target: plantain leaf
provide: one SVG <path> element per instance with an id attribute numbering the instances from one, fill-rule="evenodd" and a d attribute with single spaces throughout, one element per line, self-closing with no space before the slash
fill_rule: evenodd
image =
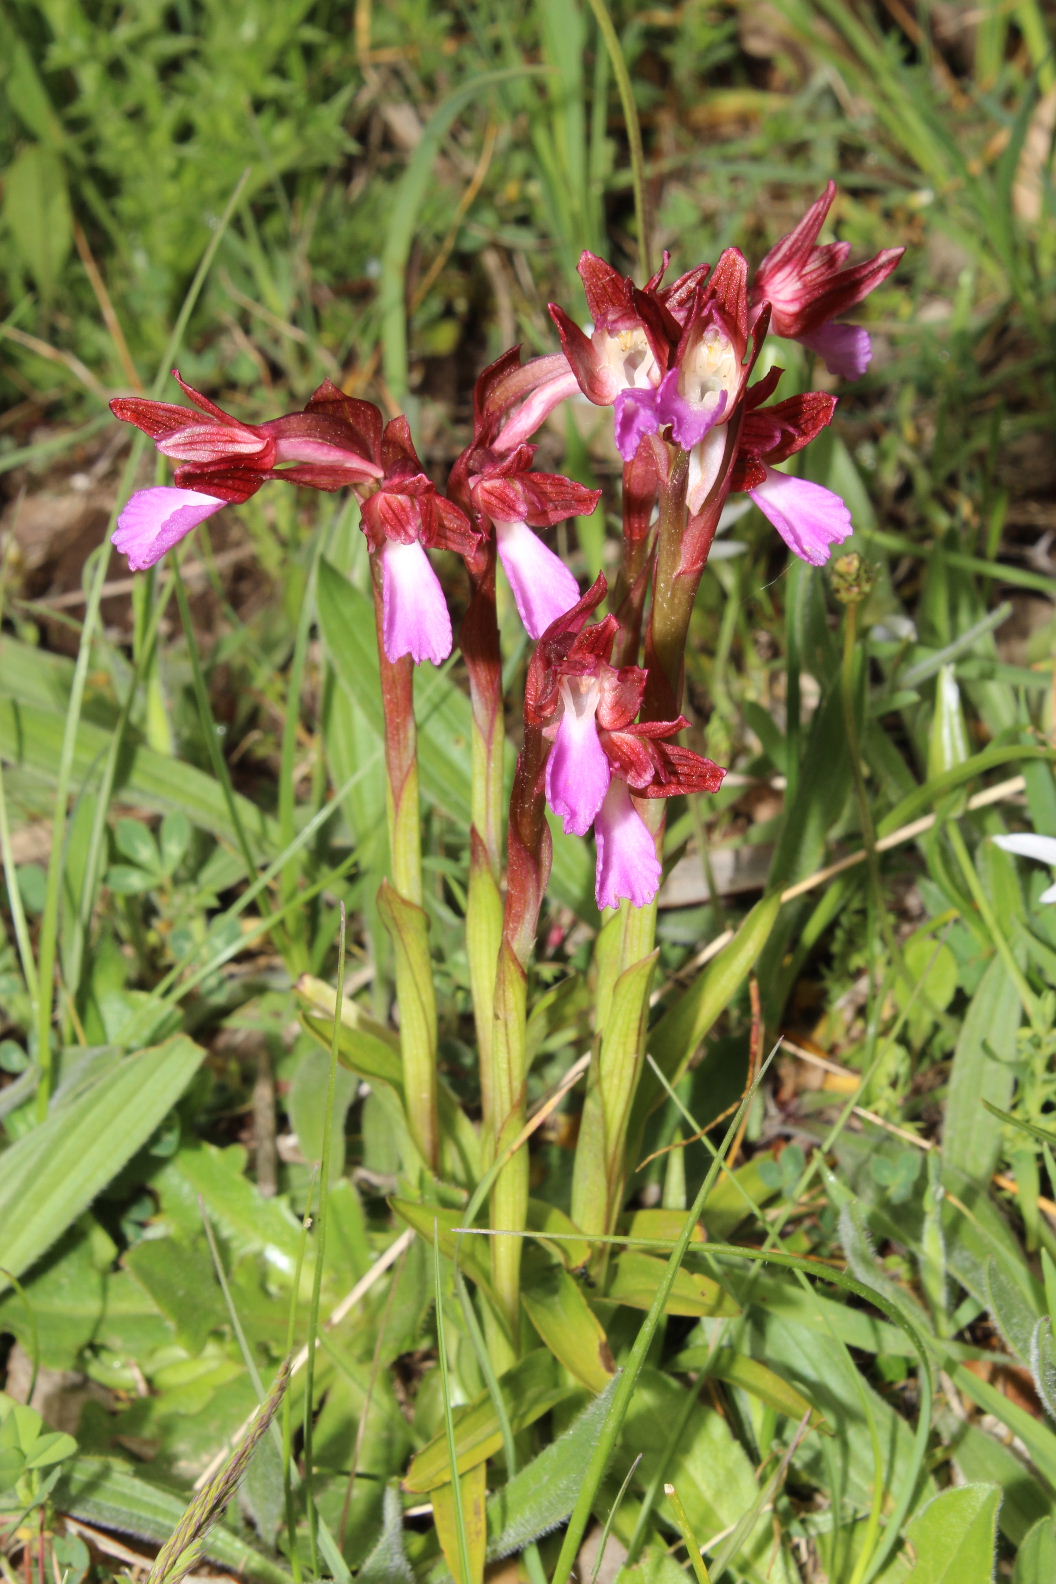
<path id="1" fill-rule="evenodd" d="M 50 298 L 58 281 L 72 242 L 72 218 L 65 164 L 58 152 L 38 144 L 24 147 L 7 168 L 4 181 L 3 214 L 19 261 L 45 300 Z"/>
<path id="2" fill-rule="evenodd" d="M 996 1525 L 1001 1496 L 1000 1487 L 990 1484 L 973 1484 L 944 1491 L 928 1503 L 907 1526 L 907 1537 L 916 1553 L 916 1561 L 906 1580 L 906 1584 L 989 1584 L 993 1577 Z"/>
<path id="3" fill-rule="evenodd" d="M 121 1061 L 90 1087 L 63 1104 L 54 1105 L 49 1117 L 0 1156 L 0 1225 L 4 1228 L 0 1291 L 32 1265 L 58 1239 L 157 1128 L 195 1074 L 204 1057 L 204 1050 L 185 1036 L 179 1036 Z"/>
<path id="4" fill-rule="evenodd" d="M 120 1463 L 82 1455 L 61 1478 L 54 1497 L 60 1511 L 86 1522 L 151 1541 L 164 1541 L 174 1532 L 185 1512 L 187 1498 L 156 1486 Z M 217 1524 L 205 1535 L 203 1553 L 245 1577 L 263 1584 L 289 1584 L 290 1576 L 284 1568 Z"/>

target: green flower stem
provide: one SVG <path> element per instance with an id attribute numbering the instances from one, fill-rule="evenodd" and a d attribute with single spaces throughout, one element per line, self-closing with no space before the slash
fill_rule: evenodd
<path id="1" fill-rule="evenodd" d="M 477 566 L 470 562 L 473 592 L 460 637 L 468 674 L 473 718 L 470 869 L 467 902 L 467 953 L 486 1113 L 491 1082 L 491 1038 L 494 1013 L 496 969 L 502 936 L 503 909 L 501 892 L 505 745 L 501 656 L 495 596 L 496 544 L 491 536 Z"/>
<path id="2" fill-rule="evenodd" d="M 383 883 L 378 904 L 394 944 L 396 991 L 400 1017 L 401 1052 L 408 1123 L 413 1139 L 427 1164 L 435 1169 L 440 1151 L 437 1100 L 437 1011 L 428 936 L 428 917 L 423 905 L 417 739 L 413 702 L 414 666 L 409 656 L 393 662 L 386 657 L 383 640 L 382 571 L 378 555 L 371 558 L 384 719 L 387 778 L 387 807 L 392 883 Z"/>
<path id="3" fill-rule="evenodd" d="M 542 899 L 551 870 L 552 844 L 545 814 L 543 778 L 549 744 L 538 727 L 527 724 L 511 795 L 508 844 L 508 873 L 501 948 L 499 953 L 491 1052 L 491 1074 L 484 1119 L 487 1161 L 496 1161 L 522 1132 L 526 1116 L 527 1036 L 527 971 L 534 950 Z M 510 1344 L 516 1349 L 519 1326 L 522 1239 L 516 1235 L 492 1239 L 492 1280 L 510 1340 L 493 1332 L 491 1340 L 496 1370 L 512 1360 L 505 1356 Z M 526 1223 L 528 1188 L 528 1157 L 525 1148 L 514 1152 L 496 1177 L 491 1196 L 491 1227 L 498 1232 L 522 1234 Z"/>
<path id="4" fill-rule="evenodd" d="M 615 937 L 603 952 L 596 1002 L 596 1048 L 588 1083 L 574 1165 L 572 1196 L 572 1219 L 589 1236 L 607 1237 L 613 1233 L 623 1202 L 627 1171 L 625 1148 L 630 1115 L 645 1058 L 649 994 L 656 954 L 654 948 L 657 912 L 656 901 L 640 909 L 625 901 L 604 925 Z M 664 809 L 656 800 L 644 812 L 659 844 L 663 837 Z M 603 1274 L 612 1245 L 603 1242 L 597 1250 L 599 1280 Z"/>
<path id="5" fill-rule="evenodd" d="M 636 497 L 637 480 L 633 466 L 625 462 L 623 472 L 623 528 L 621 565 L 612 590 L 610 608 L 620 621 L 620 630 L 615 643 L 612 663 L 616 666 L 634 664 L 638 658 L 641 642 L 645 603 L 650 581 L 653 536 L 649 528 L 649 512 L 643 509 L 642 501 Z"/>
<path id="6" fill-rule="evenodd" d="M 573 1218 L 588 1235 L 602 1237 L 612 1234 L 622 1206 L 627 1174 L 627 1132 L 645 1058 L 650 988 L 655 961 L 656 902 L 642 909 L 625 902 L 603 930 L 595 1006 L 595 1048 L 574 1168 L 572 1207 Z M 736 452 L 736 434 L 727 438 L 726 459 L 708 501 L 690 525 L 686 501 L 690 456 L 680 448 L 673 449 L 659 487 L 659 511 L 652 599 L 646 641 L 648 676 L 643 719 L 671 720 L 680 713 L 684 687 L 684 658 L 693 605 L 728 490 L 729 467 Z M 638 806 L 662 855 L 666 811 L 661 800 L 642 801 Z M 601 1244 L 597 1258 L 603 1271 L 609 1245 Z"/>

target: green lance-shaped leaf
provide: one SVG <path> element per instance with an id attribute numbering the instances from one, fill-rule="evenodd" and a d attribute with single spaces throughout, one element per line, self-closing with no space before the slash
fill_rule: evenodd
<path id="1" fill-rule="evenodd" d="M 676 1083 L 701 1042 L 740 989 L 763 949 L 780 913 L 781 897 L 775 893 L 758 902 L 745 918 L 733 940 L 707 965 L 689 987 L 662 1016 L 650 1034 L 649 1047 L 654 1059 L 670 1084 Z M 636 1107 L 637 1117 L 644 1117 L 665 1094 L 654 1074 L 647 1070 L 643 1075 Z"/>
<path id="2" fill-rule="evenodd" d="M 970 1484 L 943 1492 L 928 1503 L 907 1527 L 907 1537 L 916 1554 L 916 1561 L 906 1579 L 906 1584 L 992 1584 L 996 1525 L 1001 1496 L 1000 1486 L 988 1484 Z"/>
<path id="3" fill-rule="evenodd" d="M 518 1552 L 537 1538 L 555 1529 L 569 1517 L 582 1484 L 583 1474 L 611 1407 L 615 1384 L 615 1377 L 603 1393 L 587 1406 L 563 1435 L 551 1443 L 488 1502 L 489 1560 L 495 1560 Z"/>
<path id="4" fill-rule="evenodd" d="M 394 1198 L 388 1201 L 394 1212 L 431 1246 L 436 1243 L 444 1256 L 451 1259 L 488 1295 L 492 1297 L 490 1263 L 486 1248 L 487 1239 L 458 1231 L 464 1225 L 463 1212 L 431 1204 Z"/>
<path id="5" fill-rule="evenodd" d="M 517 1434 L 574 1393 L 574 1388 L 560 1382 L 558 1369 L 548 1350 L 540 1349 L 528 1354 L 500 1378 L 498 1384 L 505 1400 L 510 1429 Z M 503 1447 L 503 1428 L 490 1393 L 486 1393 L 455 1415 L 456 1458 L 460 1475 L 476 1467 Z M 405 1491 L 414 1494 L 426 1494 L 451 1480 L 451 1464 L 447 1433 L 445 1428 L 412 1460 L 403 1482 Z"/>
<path id="6" fill-rule="evenodd" d="M 0 1290 L 25 1271 L 59 1238 L 150 1136 L 185 1089 L 204 1058 L 204 1050 L 183 1035 L 124 1060 L 69 1103 L 54 1106 L 46 1121 L 12 1145 L 0 1158 L 0 1225 L 3 1229 Z"/>
<path id="7" fill-rule="evenodd" d="M 72 220 L 65 164 L 59 153 L 39 145 L 30 145 L 22 150 L 8 167 L 4 181 L 3 215 L 14 244 L 16 256 L 44 298 L 50 298 L 58 281 L 72 242 Z"/>
<path id="8" fill-rule="evenodd" d="M 996 1166 L 1001 1146 L 1001 1127 L 984 1102 L 1002 1108 L 1010 1102 L 1014 1083 L 1020 1008 L 1017 988 L 1003 961 L 995 956 L 987 968 L 961 1022 L 950 1075 L 947 1107 L 943 1130 L 943 1167 L 960 1169 L 979 1183 L 987 1180 Z"/>
<path id="9" fill-rule="evenodd" d="M 456 1584 L 478 1584 L 483 1578 L 486 1555 L 486 1513 L 487 1467 L 483 1462 L 460 1476 L 457 1494 L 454 1482 L 449 1482 L 437 1488 L 431 1495 L 434 1522 L 442 1550 Z M 469 1579 L 463 1577 L 459 1530 L 460 1521 L 463 1525 L 467 1544 Z"/>
<path id="10" fill-rule="evenodd" d="M 1019 1548 L 1012 1577 L 1012 1584 L 1049 1584 L 1056 1576 L 1056 1519 L 1050 1516 L 1041 1519 L 1032 1526 Z"/>
<path id="11" fill-rule="evenodd" d="M 171 1536 L 183 1517 L 186 1506 L 185 1497 L 155 1485 L 131 1469 L 109 1459 L 81 1456 L 64 1472 L 55 1492 L 55 1501 L 60 1511 L 87 1522 L 146 1540 L 160 1542 Z M 220 1525 L 215 1525 L 204 1535 L 203 1554 L 233 1570 L 239 1576 L 265 1584 L 290 1584 L 289 1571 Z"/>
<path id="12" fill-rule="evenodd" d="M 797 1422 L 807 1418 L 811 1428 L 818 1428 L 830 1435 L 836 1433 L 809 1398 L 784 1377 L 760 1362 L 732 1348 L 713 1349 L 705 1344 L 684 1349 L 673 1362 L 672 1368 L 677 1371 L 699 1371 L 747 1391 L 777 1412 Z"/>
<path id="13" fill-rule="evenodd" d="M 1050 1316 L 1046 1315 L 1039 1319 L 1033 1330 L 1030 1347 L 1030 1366 L 1036 1389 L 1050 1416 L 1056 1421 L 1056 1349 L 1053 1338 L 1053 1323 Z"/>
<path id="14" fill-rule="evenodd" d="M 535 1258 L 525 1258 L 521 1298 L 523 1308 L 543 1341 L 558 1360 L 587 1388 L 596 1393 L 604 1390 L 615 1372 L 615 1365 L 604 1329 L 588 1302 L 581 1283 L 559 1264 Z"/>
<path id="15" fill-rule="evenodd" d="M 740 1307 L 732 1296 L 710 1277 L 692 1272 L 683 1266 L 677 1272 L 664 1308 L 665 1313 L 693 1317 L 716 1316 L 731 1317 L 741 1313 Z M 659 1285 L 668 1265 L 664 1259 L 635 1251 L 627 1251 L 621 1255 L 606 1294 L 607 1299 L 641 1310 L 650 1311 Z"/>
<path id="16" fill-rule="evenodd" d="M 398 1035 L 346 997 L 341 1006 L 341 1026 L 338 1032 L 338 1060 L 352 1072 L 395 1097 L 401 1116 L 405 1117 L 404 1087 Z M 479 1139 L 474 1126 L 446 1084 L 440 1080 L 438 1097 L 442 1167 L 450 1178 L 459 1182 L 475 1181 L 479 1176 Z M 294 988 L 302 1006 L 302 1017 L 306 1028 L 329 1052 L 331 1045 L 336 994 L 332 987 L 309 975 L 303 975 Z"/>

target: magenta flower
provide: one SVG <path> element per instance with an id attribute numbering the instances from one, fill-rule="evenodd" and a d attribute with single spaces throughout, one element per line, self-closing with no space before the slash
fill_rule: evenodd
<path id="1" fill-rule="evenodd" d="M 660 285 L 663 269 L 642 290 L 592 254 L 584 254 L 579 266 L 595 327 L 590 339 L 557 305 L 550 305 L 566 356 L 584 394 L 594 403 L 613 406 L 617 447 L 626 463 L 633 460 L 644 437 L 666 431 L 683 449 L 692 450 L 718 425 L 729 421 L 737 409 L 765 334 L 768 314 L 758 314 L 753 332 L 749 319 L 746 260 L 737 249 L 727 249 L 713 270 L 703 265 L 664 290 Z"/>
<path id="2" fill-rule="evenodd" d="M 622 898 L 642 907 L 655 897 L 661 874 L 654 838 L 634 803 L 634 797 L 668 797 L 679 793 L 718 789 L 726 771 L 696 753 L 666 741 L 689 724 L 683 717 L 667 722 L 635 722 L 645 691 L 646 671 L 634 666 L 615 668 L 609 663 L 620 624 L 611 615 L 592 625 L 584 624 L 606 593 L 605 579 L 600 577 L 590 591 L 544 633 L 529 668 L 525 718 L 553 742 L 545 773 L 546 799 L 568 834 L 584 835 L 594 825 L 597 851 L 596 892 L 599 907 L 615 907 Z"/>
<path id="3" fill-rule="evenodd" d="M 596 866 L 596 898 L 599 908 L 616 908 L 624 898 L 637 907 L 648 905 L 656 895 L 662 876 L 662 866 L 657 854 L 654 836 L 634 806 L 628 786 L 622 779 L 613 777 L 595 822 Z"/>
<path id="4" fill-rule="evenodd" d="M 172 486 L 143 491 L 132 497 L 122 513 L 111 543 L 128 557 L 132 571 L 152 566 L 190 531 L 225 504 L 242 504 L 271 478 L 324 490 L 335 490 L 379 478 L 383 470 L 377 460 L 381 437 L 382 417 L 372 404 L 347 397 L 328 379 L 316 391 L 303 411 L 255 425 L 242 423 L 192 387 L 174 369 L 173 374 L 195 407 L 191 408 L 137 397 L 114 399 L 110 405 L 114 415 L 148 433 L 161 453 L 179 462 Z"/>
<path id="5" fill-rule="evenodd" d="M 641 438 L 671 422 L 677 415 L 677 382 L 665 381 L 674 348 L 681 334 L 681 326 L 657 292 L 660 274 L 641 289 L 596 255 L 584 251 L 578 266 L 594 327 L 589 337 L 557 303 L 548 305 L 560 336 L 565 357 L 582 393 L 596 405 L 615 407 L 617 445 L 626 461 L 633 457 Z"/>
<path id="6" fill-rule="evenodd" d="M 228 504 L 226 500 L 192 490 L 169 487 L 157 487 L 138 492 L 131 497 L 121 513 L 112 540 L 114 547 L 127 557 L 131 571 L 142 571 L 154 566 L 171 548 L 202 522 Z"/>
<path id="7" fill-rule="evenodd" d="M 564 563 L 531 530 L 536 527 L 550 527 L 573 516 L 588 515 L 594 511 L 602 494 L 560 475 L 532 472 L 531 467 L 536 447 L 523 444 L 507 457 L 475 453 L 468 491 L 474 510 L 494 527 L 498 554 L 514 594 L 518 611 L 529 635 L 535 639 L 580 599 L 578 582 Z"/>
<path id="8" fill-rule="evenodd" d="M 830 180 L 824 193 L 813 203 L 797 226 L 771 249 L 758 268 L 752 290 L 752 307 L 771 306 L 771 328 L 780 336 L 795 339 L 820 354 L 830 372 L 853 380 L 863 375 L 871 358 L 871 339 L 863 327 L 831 322 L 857 306 L 892 273 L 906 250 L 902 247 L 883 250 L 873 258 L 851 267 L 846 264 L 852 248 L 845 241 L 819 245 L 817 239 L 837 192 L 836 184 Z"/>
<path id="9" fill-rule="evenodd" d="M 781 371 L 774 369 L 748 392 L 738 454 L 731 481 L 731 490 L 745 490 L 795 554 L 816 567 L 828 561 L 832 545 L 842 543 L 854 531 L 850 511 L 839 496 L 820 485 L 775 471 L 775 465 L 803 449 L 831 420 L 837 399 L 824 392 L 809 392 L 766 407 L 759 405 L 774 390 Z"/>
<path id="10" fill-rule="evenodd" d="M 382 574 L 383 643 L 387 657 L 392 663 L 408 654 L 417 663 L 427 660 L 438 665 L 451 654 L 453 640 L 451 620 L 440 582 L 425 553 L 426 548 L 450 549 L 467 556 L 475 550 L 480 539 L 465 513 L 438 491 L 423 470 L 413 444 L 407 419 L 401 416 L 387 423 L 380 447 L 384 473 L 380 487 L 362 502 L 362 527 L 373 552 L 379 556 Z"/>
<path id="11" fill-rule="evenodd" d="M 854 532 L 850 511 L 841 497 L 824 487 L 767 467 L 765 480 L 748 492 L 752 499 L 797 556 L 814 566 L 822 566 L 828 561 L 832 546 L 843 542 Z"/>

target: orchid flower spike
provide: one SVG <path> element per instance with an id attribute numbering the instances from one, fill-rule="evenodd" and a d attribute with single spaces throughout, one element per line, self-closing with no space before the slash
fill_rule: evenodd
<path id="1" fill-rule="evenodd" d="M 990 837 L 992 841 L 1002 849 L 1015 855 L 1026 857 L 1047 865 L 1056 871 L 1056 838 L 1044 836 L 1033 833 L 1016 834 Z M 1041 894 L 1039 901 L 1044 904 L 1056 903 L 1056 882 Z"/>
<path id="2" fill-rule="evenodd" d="M 753 307 L 771 306 L 771 329 L 780 336 L 797 340 L 820 355 L 830 372 L 852 380 L 866 373 L 871 357 L 871 339 L 864 327 L 832 322 L 858 305 L 893 272 L 906 250 L 902 247 L 884 250 L 860 264 L 847 266 L 851 245 L 842 241 L 819 245 L 817 239 L 836 195 L 836 184 L 830 180 L 824 193 L 813 203 L 797 226 L 769 251 L 756 272 L 752 293 Z"/>

